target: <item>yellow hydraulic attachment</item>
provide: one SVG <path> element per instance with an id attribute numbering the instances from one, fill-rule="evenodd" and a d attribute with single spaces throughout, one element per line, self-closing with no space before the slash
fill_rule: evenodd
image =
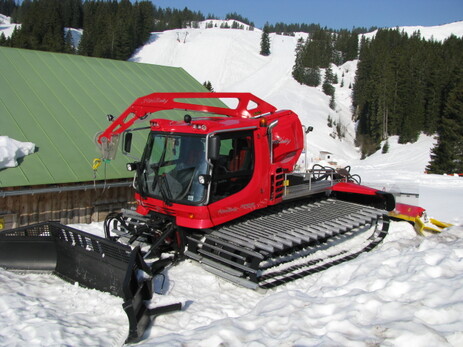
<path id="1" fill-rule="evenodd" d="M 395 210 L 389 212 L 389 216 L 399 219 L 405 220 L 413 223 L 415 229 L 417 233 L 424 236 L 425 232 L 438 233 L 442 232 L 446 228 L 453 226 L 453 224 L 442 222 L 433 218 L 428 218 L 425 209 L 421 208 L 421 207 L 398 203 L 397 202 Z"/>

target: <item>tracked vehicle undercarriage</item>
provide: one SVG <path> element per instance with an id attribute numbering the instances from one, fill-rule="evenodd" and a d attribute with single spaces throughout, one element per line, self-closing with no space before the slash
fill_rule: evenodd
<path id="1" fill-rule="evenodd" d="M 299 201 L 282 204 L 248 215 L 238 222 L 232 222 L 204 235 L 199 234 L 188 236 L 188 250 L 184 253 L 189 257 L 202 263 L 207 270 L 243 286 L 254 289 L 258 287 L 269 288 L 309 275 L 354 258 L 359 254 L 370 250 L 384 238 L 388 229 L 388 221 L 384 221 L 384 212 L 374 208 L 334 199 L 321 199 L 309 202 Z"/>

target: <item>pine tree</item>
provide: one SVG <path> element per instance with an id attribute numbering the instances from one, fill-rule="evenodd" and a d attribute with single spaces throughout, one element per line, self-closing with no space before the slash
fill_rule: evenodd
<path id="1" fill-rule="evenodd" d="M 331 115 L 328 115 L 327 119 L 327 123 L 328 127 L 332 128 L 333 126 L 333 118 L 332 120 Z"/>
<path id="2" fill-rule="evenodd" d="M 383 146 L 382 149 L 382 153 L 384 154 L 388 153 L 389 149 L 389 143 L 390 142 L 386 141 Z"/>
<path id="3" fill-rule="evenodd" d="M 0 35 L 0 46 L 7 46 L 10 44 L 8 44 L 9 42 L 5 36 L 3 32 Z"/>
<path id="4" fill-rule="evenodd" d="M 331 84 L 335 84 L 337 82 L 335 82 L 337 78 L 335 74 L 333 72 L 331 66 L 328 66 L 325 71 L 325 81 L 326 81 Z"/>
<path id="5" fill-rule="evenodd" d="M 261 46 L 260 53 L 261 55 L 266 56 L 270 55 L 270 42 L 268 29 L 268 25 L 265 25 L 262 32 L 261 41 L 260 48 Z"/>
<path id="6" fill-rule="evenodd" d="M 333 96 L 335 91 L 334 86 L 329 83 L 325 80 L 322 86 L 322 89 L 325 94 L 329 96 Z"/>
<path id="7" fill-rule="evenodd" d="M 15 0 L 0 0 L 0 13 L 7 16 L 12 16 L 12 15 L 17 8 L 18 6 Z"/>
<path id="8" fill-rule="evenodd" d="M 317 67 L 313 68 L 306 68 L 305 71 L 305 83 L 306 85 L 315 87 L 320 85 L 321 81 L 321 78 L 320 69 Z"/>
<path id="9" fill-rule="evenodd" d="M 445 174 L 463 173 L 463 84 L 463 78 L 460 77 L 459 81 L 451 91 L 445 106 L 444 113 L 438 131 L 438 141 L 436 147 L 432 150 L 431 161 L 427 169 L 429 173 Z M 463 71 L 459 70 L 460 76 Z"/>
<path id="10" fill-rule="evenodd" d="M 328 67 L 325 71 L 325 76 L 324 81 L 322 87 L 322 89 L 325 94 L 333 97 L 333 104 L 334 106 L 334 95 L 335 89 L 332 84 L 334 80 L 334 76 L 331 67 Z M 335 106 L 331 107 L 333 108 Z"/>
<path id="11" fill-rule="evenodd" d="M 60 52 L 64 52 L 64 23 L 62 19 L 61 5 L 59 0 L 38 0 L 36 1 L 24 1 L 19 9 L 21 16 L 21 28 L 15 31 L 11 38 L 11 43 L 13 47 Z"/>
<path id="12" fill-rule="evenodd" d="M 82 0 L 61 0 L 61 11 L 64 24 L 65 27 L 76 28 L 82 28 Z"/>
<path id="13" fill-rule="evenodd" d="M 304 41 L 303 40 L 301 36 L 298 40 L 297 45 L 295 51 L 296 54 L 295 63 L 293 67 L 292 74 L 293 78 L 297 81 L 302 84 L 304 83 L 304 70 L 305 70 L 302 62 L 303 48 Z"/>
<path id="14" fill-rule="evenodd" d="M 303 60 L 304 66 L 313 68 L 317 67 L 322 68 L 327 68 L 332 61 L 334 56 L 333 51 L 333 47 L 332 36 L 328 31 L 323 29 L 319 29 L 314 32 L 306 42 L 304 49 L 304 58 Z"/>
<path id="15" fill-rule="evenodd" d="M 70 30 L 68 30 L 65 37 L 65 48 L 64 52 L 67 53 L 75 53 L 75 49 L 73 45 L 73 43 L 72 34 Z"/>
<path id="16" fill-rule="evenodd" d="M 242 16 L 235 12 L 231 13 L 226 14 L 225 18 L 226 20 L 230 20 L 233 19 L 243 23 L 247 24 L 252 27 L 254 26 L 254 23 L 248 20 L 250 19 L 247 18 Z M 238 27 L 239 26 L 235 27 L 238 28 Z M 233 24 L 235 25 L 234 22 Z"/>
<path id="17" fill-rule="evenodd" d="M 334 93 L 333 93 L 330 98 L 329 107 L 333 110 L 335 110 L 336 106 L 335 97 Z"/>
<path id="18" fill-rule="evenodd" d="M 420 132 L 431 134 L 435 132 L 442 114 L 443 107 L 449 94 L 448 86 L 455 82 L 455 68 L 463 64 L 463 39 L 451 38 L 443 44 L 436 42 L 424 41 L 417 32 L 411 36 L 398 30 L 383 29 L 379 31 L 373 40 L 362 39 L 360 52 L 360 56 L 353 93 L 354 120 L 358 121 L 357 134 L 359 141 L 365 144 L 370 150 L 361 149 L 364 153 L 369 154 L 384 140 L 390 135 L 399 135 L 399 143 L 415 142 Z"/>
<path id="19" fill-rule="evenodd" d="M 203 86 L 211 92 L 214 92 L 214 90 L 210 81 L 205 81 L 203 84 Z"/>

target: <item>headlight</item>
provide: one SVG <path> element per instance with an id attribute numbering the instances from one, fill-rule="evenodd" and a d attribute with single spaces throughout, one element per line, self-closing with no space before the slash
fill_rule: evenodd
<path id="1" fill-rule="evenodd" d="M 135 171 L 137 169 L 138 163 L 134 162 L 135 163 L 127 163 L 126 166 L 127 170 L 130 171 Z"/>

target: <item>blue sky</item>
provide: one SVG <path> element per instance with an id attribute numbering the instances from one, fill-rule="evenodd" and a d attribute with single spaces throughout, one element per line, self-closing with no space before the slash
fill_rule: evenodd
<path id="1" fill-rule="evenodd" d="M 191 10 L 200 11 L 206 16 L 210 13 L 222 19 L 227 13 L 236 12 L 254 22 L 255 26 L 261 28 L 267 21 L 272 24 L 277 22 L 292 23 L 317 23 L 323 26 L 336 29 L 344 28 L 363 27 L 369 28 L 373 26 L 381 27 L 412 26 L 418 25 L 429 26 L 445 24 L 457 21 L 463 21 L 463 0 L 277 0 L 234 0 L 230 1 L 224 0 L 152 0 L 156 6 L 163 8 L 167 7 L 181 9 L 187 7 Z"/>

